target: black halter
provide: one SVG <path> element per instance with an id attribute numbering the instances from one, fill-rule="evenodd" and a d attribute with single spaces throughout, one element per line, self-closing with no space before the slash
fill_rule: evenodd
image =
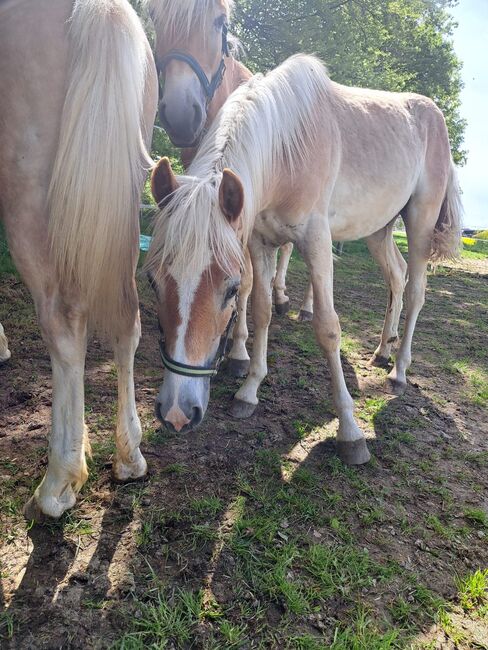
<path id="1" fill-rule="evenodd" d="M 236 304 L 226 329 L 221 339 L 214 364 L 209 366 L 192 366 L 178 362 L 167 355 L 163 339 L 160 338 L 159 343 L 161 359 L 164 367 L 170 371 L 176 374 L 187 377 L 212 377 L 216 376 L 225 357 L 227 352 L 227 348 L 232 328 L 236 321 L 238 316 L 237 301 L 236 297 Z"/>
<path id="2" fill-rule="evenodd" d="M 222 27 L 222 56 L 220 64 L 216 72 L 209 81 L 204 71 L 196 59 L 192 56 L 180 50 L 173 50 L 163 57 L 159 64 L 160 72 L 164 72 L 169 63 L 174 60 L 178 60 L 183 62 L 190 66 L 199 80 L 201 84 L 207 99 L 207 104 L 211 102 L 217 90 L 222 83 L 226 68 L 225 62 L 225 58 L 230 56 L 227 36 L 228 32 L 228 27 L 225 22 Z"/>

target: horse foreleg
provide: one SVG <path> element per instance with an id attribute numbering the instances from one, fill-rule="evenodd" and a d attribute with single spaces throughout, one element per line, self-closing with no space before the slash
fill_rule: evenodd
<path id="1" fill-rule="evenodd" d="M 369 251 L 380 267 L 388 290 L 388 299 L 385 318 L 380 343 L 370 361 L 370 365 L 386 366 L 390 358 L 393 344 L 398 343 L 398 326 L 403 304 L 403 293 L 405 288 L 407 265 L 393 239 L 393 223 L 365 239 L 369 249 Z"/>
<path id="2" fill-rule="evenodd" d="M 52 368 L 52 424 L 48 450 L 48 467 L 45 475 L 32 497 L 24 509 L 25 516 L 29 519 L 41 519 L 42 514 L 57 518 L 76 503 L 76 495 L 88 477 L 85 453 L 91 451 L 84 423 L 84 369 L 87 337 L 86 316 L 82 310 L 77 307 L 66 307 L 61 296 L 52 296 L 37 304 L 42 334 L 50 353 Z M 64 305 L 62 311 L 59 305 Z"/>
<path id="3" fill-rule="evenodd" d="M 113 344 L 115 361 L 118 375 L 118 409 L 116 435 L 116 455 L 113 465 L 113 474 L 116 480 L 123 481 L 141 478 L 147 473 L 147 464 L 139 448 L 142 438 L 142 430 L 136 407 L 134 381 L 134 356 L 139 343 L 141 331 L 139 314 L 137 313 L 132 332 L 125 336 L 118 337 Z"/>
<path id="4" fill-rule="evenodd" d="M 307 237 L 307 241 L 303 246 L 303 254 L 311 275 L 314 298 L 314 311 L 312 323 L 317 340 L 326 357 L 331 377 L 333 401 L 339 420 L 339 424 L 337 436 L 337 448 L 339 456 L 346 464 L 362 464 L 371 459 L 363 433 L 356 423 L 354 417 L 354 403 L 345 382 L 340 356 L 341 331 L 338 317 L 334 307 L 333 296 L 333 267 L 332 244 L 330 232 L 322 230 L 323 225 L 318 232 L 313 232 Z"/>
<path id="5" fill-rule="evenodd" d="M 274 296 L 275 310 L 278 315 L 286 315 L 289 308 L 289 298 L 286 292 L 286 276 L 288 268 L 293 251 L 293 243 L 289 243 L 281 246 L 274 284 Z"/>
<path id="6" fill-rule="evenodd" d="M 5 335 L 4 328 L 0 322 L 0 364 L 7 361 L 11 357 L 11 353 L 8 347 L 8 341 Z"/>
<path id="7" fill-rule="evenodd" d="M 236 417 L 243 418 L 251 416 L 258 404 L 257 391 L 262 381 L 267 374 L 267 352 L 268 332 L 272 311 L 272 296 L 273 280 L 276 269 L 276 248 L 267 246 L 253 236 L 250 246 L 250 250 L 254 274 L 254 282 L 252 296 L 252 313 L 254 325 L 254 340 L 249 375 L 235 396 L 230 413 Z"/>
<path id="8" fill-rule="evenodd" d="M 228 356 L 228 373 L 235 377 L 245 377 L 248 373 L 250 365 L 250 359 L 247 351 L 246 344 L 248 338 L 247 315 L 247 309 L 248 301 L 253 285 L 253 270 L 249 250 L 245 250 L 244 266 L 241 278 L 241 284 L 239 293 L 238 308 L 238 317 L 233 329 L 232 336 L 232 347 Z"/>

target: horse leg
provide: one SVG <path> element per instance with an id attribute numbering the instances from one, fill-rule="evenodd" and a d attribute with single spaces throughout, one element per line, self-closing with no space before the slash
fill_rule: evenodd
<path id="1" fill-rule="evenodd" d="M 87 320 L 85 311 L 74 305 L 68 305 L 61 295 L 44 296 L 41 301 L 36 301 L 42 335 L 47 344 L 51 358 L 52 372 L 52 424 L 48 450 L 48 466 L 45 476 L 24 509 L 25 516 L 29 519 L 42 519 L 42 514 L 57 518 L 76 503 L 76 495 L 88 477 L 85 454 L 90 448 L 84 421 L 84 370 L 87 334 Z"/>
<path id="2" fill-rule="evenodd" d="M 275 310 L 277 315 L 286 315 L 289 308 L 289 298 L 286 292 L 286 276 L 288 268 L 293 251 L 293 243 L 289 243 L 281 246 L 274 285 L 274 296 Z"/>
<path id="3" fill-rule="evenodd" d="M 262 381 L 267 374 L 267 354 L 268 330 L 272 313 L 272 295 L 273 281 L 276 269 L 276 248 L 267 245 L 257 241 L 257 237 L 253 237 L 250 244 L 250 250 L 254 275 L 254 282 L 252 296 L 252 313 L 254 325 L 254 334 L 253 347 L 249 373 L 247 378 L 236 394 L 231 409 L 231 415 L 240 418 L 250 417 L 255 410 L 258 403 L 257 392 Z"/>
<path id="4" fill-rule="evenodd" d="M 130 479 L 139 479 L 147 474 L 147 464 L 139 448 L 142 438 L 142 430 L 136 407 L 134 381 L 134 356 L 139 343 L 141 332 L 139 313 L 136 313 L 132 332 L 124 336 L 117 337 L 113 343 L 114 355 L 118 376 L 118 411 L 116 433 L 116 445 L 117 451 L 113 466 L 113 476 L 118 481 L 126 481 Z"/>
<path id="5" fill-rule="evenodd" d="M 311 281 L 310 281 L 306 291 L 304 297 L 300 310 L 298 317 L 298 321 L 303 322 L 308 322 L 312 321 L 313 317 L 313 285 Z"/>
<path id="6" fill-rule="evenodd" d="M 413 336 L 418 316 L 425 301 L 425 294 L 428 262 L 431 250 L 431 243 L 435 225 L 439 212 L 439 205 L 433 207 L 432 202 L 427 202 L 424 208 L 421 200 L 412 199 L 408 205 L 405 219 L 408 242 L 408 279 L 406 287 L 406 316 L 403 336 L 396 357 L 394 366 L 387 378 L 387 387 L 390 392 L 396 395 L 404 394 L 407 386 L 406 373 L 411 364 L 411 348 Z"/>
<path id="7" fill-rule="evenodd" d="M 333 401 L 339 420 L 339 424 L 337 436 L 337 449 L 339 457 L 347 464 L 362 464 L 369 461 L 370 455 L 364 435 L 356 423 L 354 417 L 354 403 L 350 395 L 345 382 L 340 356 L 340 350 L 341 330 L 338 317 L 334 307 L 333 296 L 333 261 L 331 236 L 328 230 L 324 232 L 321 227 L 319 234 L 315 231 L 303 247 L 303 254 L 311 275 L 314 299 L 314 311 L 312 323 L 317 340 L 326 357 L 331 375 Z"/>
<path id="8" fill-rule="evenodd" d="M 248 338 L 247 315 L 247 307 L 249 296 L 251 292 L 253 284 L 253 269 L 250 256 L 248 249 L 246 249 L 244 261 L 244 267 L 241 279 L 241 283 L 238 302 L 238 316 L 232 332 L 232 347 L 229 353 L 227 366 L 229 374 L 235 377 L 244 377 L 248 374 L 250 365 L 250 359 L 246 347 L 246 343 Z"/>
<path id="9" fill-rule="evenodd" d="M 11 353 L 8 347 L 8 341 L 6 335 L 5 337 L 4 328 L 0 322 L 0 364 L 6 362 L 11 357 Z"/>
<path id="10" fill-rule="evenodd" d="M 392 347 L 398 340 L 398 326 L 403 304 L 403 294 L 405 286 L 407 265 L 393 239 L 393 230 L 394 224 L 392 223 L 366 239 L 369 251 L 380 267 L 388 290 L 388 301 L 381 339 L 380 343 L 370 361 L 370 365 L 385 367 L 388 363 L 391 355 Z"/>

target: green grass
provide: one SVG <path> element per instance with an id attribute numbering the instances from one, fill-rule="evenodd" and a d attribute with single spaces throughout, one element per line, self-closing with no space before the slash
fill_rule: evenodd
<path id="1" fill-rule="evenodd" d="M 459 596 L 461 607 L 466 611 L 471 611 L 475 610 L 484 615 L 488 614 L 488 569 L 483 570 L 478 570 L 459 580 L 458 583 Z"/>

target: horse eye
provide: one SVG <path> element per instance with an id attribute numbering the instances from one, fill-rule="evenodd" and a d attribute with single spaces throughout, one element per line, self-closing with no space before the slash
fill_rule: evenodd
<path id="1" fill-rule="evenodd" d="M 223 26 L 226 20 L 226 15 L 224 14 L 215 19 L 214 24 L 215 28 L 218 30 L 220 30 Z"/>
<path id="2" fill-rule="evenodd" d="M 227 290 L 225 297 L 225 303 L 229 302 L 232 298 L 236 296 L 239 290 L 239 284 L 235 284 Z"/>

